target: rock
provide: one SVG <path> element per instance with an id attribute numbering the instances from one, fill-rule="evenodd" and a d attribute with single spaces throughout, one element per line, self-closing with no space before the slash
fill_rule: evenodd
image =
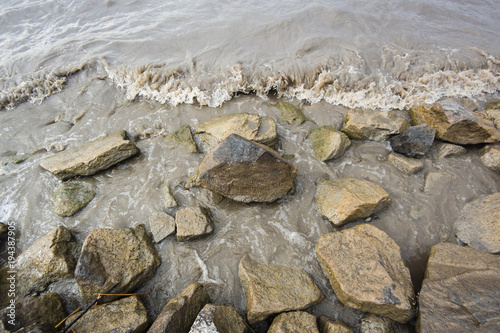
<path id="1" fill-rule="evenodd" d="M 339 322 L 334 321 L 329 318 L 325 316 L 320 316 L 318 324 L 320 333 L 353 333 L 353 331 L 343 324 Z"/>
<path id="2" fill-rule="evenodd" d="M 304 114 L 304 111 L 290 103 L 280 101 L 276 105 L 276 106 L 281 112 L 281 119 L 280 117 L 281 122 L 287 122 L 290 124 L 294 124 L 299 125 L 309 120 L 307 118 Z"/>
<path id="3" fill-rule="evenodd" d="M 427 124 L 436 130 L 436 137 L 442 140 L 461 145 L 470 144 L 489 143 L 498 141 L 500 138 L 500 134 L 494 126 L 493 122 L 479 113 L 474 113 L 458 103 L 453 103 L 448 101 L 444 101 L 440 103 L 436 103 L 429 107 L 425 105 L 410 109 L 409 111 L 413 125 Z"/>
<path id="4" fill-rule="evenodd" d="M 492 101 L 494 102 L 489 102 L 485 107 L 485 109 L 500 109 L 500 101 Z"/>
<path id="5" fill-rule="evenodd" d="M 75 332 L 82 333 L 109 332 L 116 332 L 139 333 L 145 332 L 148 326 L 148 321 L 146 309 L 137 296 L 131 296 L 92 308 L 79 320 L 72 326 Z M 68 323 L 75 319 L 77 313 L 65 321 Z"/>
<path id="6" fill-rule="evenodd" d="M 387 156 L 387 161 L 394 165 L 397 169 L 406 174 L 411 175 L 417 173 L 422 170 L 424 166 L 422 161 L 417 159 L 409 158 L 399 154 L 392 152 Z"/>
<path id="7" fill-rule="evenodd" d="M 175 233 L 176 224 L 175 223 L 175 219 L 171 216 L 166 213 L 160 211 L 156 211 L 149 217 L 149 223 L 151 232 L 156 243 L 160 242 L 167 237 Z"/>
<path id="8" fill-rule="evenodd" d="M 278 153 L 263 145 L 249 141 L 238 135 L 232 134 L 225 139 L 206 155 L 198 169 L 199 173 L 198 180 L 202 186 L 236 201 L 245 202 L 272 202 L 286 195 L 294 185 L 294 180 L 297 174 L 297 166 L 282 158 Z"/>
<path id="9" fill-rule="evenodd" d="M 293 333 L 297 332 L 304 333 L 319 333 L 316 321 L 316 317 L 306 312 L 300 311 L 295 311 L 293 312 L 283 313 L 277 316 L 273 321 L 267 333 Z"/>
<path id="10" fill-rule="evenodd" d="M 429 171 L 427 174 L 425 179 L 424 192 L 431 193 L 440 193 L 450 185 L 457 177 L 446 171 L 437 170 L 435 171 Z"/>
<path id="11" fill-rule="evenodd" d="M 4 166 L 10 164 L 20 164 L 24 162 L 28 159 L 35 155 L 33 154 L 17 154 L 9 156 L 8 157 L 4 159 L 2 163 Z"/>
<path id="12" fill-rule="evenodd" d="M 500 129 L 500 108 L 497 107 L 497 108 L 488 109 L 480 113 L 482 115 L 486 118 L 493 122 L 494 125 L 497 130 Z"/>
<path id="13" fill-rule="evenodd" d="M 0 235 L 6 233 L 8 230 L 8 226 L 6 224 L 0 223 Z"/>
<path id="14" fill-rule="evenodd" d="M 65 217 L 72 216 L 88 204 L 94 198 L 95 192 L 91 184 L 83 182 L 73 181 L 69 181 L 63 183 L 58 186 L 52 195 L 51 199 L 55 207 L 55 213 L 60 216 Z"/>
<path id="15" fill-rule="evenodd" d="M 392 200 L 387 192 L 380 186 L 372 182 L 348 177 L 337 179 L 323 179 L 317 185 L 315 202 L 318 212 L 329 220 L 336 226 L 340 226 L 346 223 L 360 218 L 364 218 L 381 211 L 388 207 Z"/>
<path id="16" fill-rule="evenodd" d="M 327 275 L 335 293 L 340 301 L 347 306 L 363 311 L 385 316 L 401 323 L 407 323 L 414 315 L 411 302 L 414 296 L 411 278 L 408 268 L 404 264 L 402 260 L 399 246 L 384 232 L 369 224 L 362 224 L 355 227 L 338 232 L 329 233 L 321 236 L 317 244 L 316 253 L 323 269 Z"/>
<path id="17" fill-rule="evenodd" d="M 12 332 L 17 331 L 22 328 L 28 327 L 34 324 L 53 327 L 63 320 L 66 316 L 61 299 L 56 293 L 48 293 L 43 295 L 34 297 L 28 297 L 11 304 L 6 308 L 0 311 L 0 332 Z M 7 293 L 3 294 L 7 299 Z M 15 318 L 14 324 L 11 320 Z"/>
<path id="18" fill-rule="evenodd" d="M 41 167 L 47 170 L 62 180 L 77 176 L 89 176 L 106 169 L 140 152 L 138 148 L 129 140 L 127 140 L 127 135 L 125 131 L 119 131 L 109 136 L 103 137 L 83 145 L 65 150 L 43 160 L 40 164 Z"/>
<path id="19" fill-rule="evenodd" d="M 345 124 L 341 130 L 351 139 L 379 141 L 385 141 L 392 135 L 398 134 L 406 130 L 410 127 L 410 122 L 401 113 L 393 111 L 382 111 L 358 109 L 350 109 L 347 114 L 345 120 Z"/>
<path id="20" fill-rule="evenodd" d="M 324 297 L 309 275 L 303 269 L 289 267 L 268 263 L 260 263 L 251 259 L 248 254 L 241 259 L 238 269 L 238 273 L 246 298 L 246 303 L 247 319 L 251 325 L 264 320 L 271 315 L 287 311 L 300 310 L 308 308 L 321 302 Z"/>
<path id="21" fill-rule="evenodd" d="M 343 133 L 332 128 L 332 126 L 323 126 L 310 131 L 309 137 L 315 157 L 321 161 L 325 161 L 343 156 L 345 152 L 351 143 L 348 137 Z"/>
<path id="22" fill-rule="evenodd" d="M 163 195 L 164 204 L 166 208 L 173 208 L 178 206 L 178 204 L 176 200 L 171 191 L 168 183 L 164 183 L 161 187 L 162 197 Z"/>
<path id="23" fill-rule="evenodd" d="M 437 159 L 445 158 L 448 157 L 464 155 L 467 151 L 466 148 L 462 147 L 463 146 L 448 143 L 440 142 L 438 142 L 437 144 L 436 142 Z"/>
<path id="24" fill-rule="evenodd" d="M 463 247 L 449 243 L 438 243 L 431 250 L 419 299 L 419 315 L 417 325 L 417 332 L 496 332 L 500 331 L 499 311 L 500 307 L 500 256 L 491 254 L 467 247 Z"/>
<path id="25" fill-rule="evenodd" d="M 188 333 L 200 310 L 210 301 L 208 295 L 204 286 L 198 283 L 192 283 L 180 294 L 168 302 L 147 333 L 166 333 L 170 332 L 183 333 Z"/>
<path id="26" fill-rule="evenodd" d="M 72 278 L 75 266 L 75 259 L 72 252 L 75 243 L 71 242 L 71 234 L 65 227 L 60 226 L 47 234 L 19 255 L 14 266 L 5 266 L 0 271 L 0 295 L 6 295 L 9 288 L 9 283 L 6 278 L 10 276 L 9 271 L 17 271 L 16 284 L 16 299 L 20 299 L 30 295 L 30 294 L 44 291 L 52 283 L 65 278 Z M 3 296 L 0 300 L 0 308 L 6 306 L 7 298 Z"/>
<path id="27" fill-rule="evenodd" d="M 149 280 L 153 275 L 160 263 L 160 259 L 143 225 L 139 225 L 132 229 L 99 229 L 92 232 L 88 235 L 83 244 L 82 251 L 75 270 L 75 277 L 84 300 L 88 303 L 94 300 L 98 294 L 105 291 L 116 284 L 119 284 L 113 289 L 113 293 L 130 293 Z"/>
<path id="28" fill-rule="evenodd" d="M 492 144 L 484 147 L 480 152 L 480 156 L 481 160 L 485 166 L 494 171 L 496 171 L 500 172 L 500 144 Z"/>
<path id="29" fill-rule="evenodd" d="M 376 316 L 378 315 L 369 314 L 361 320 L 360 333 L 409 333 L 411 332 L 408 326 L 398 323 L 388 318 L 384 317 Z"/>
<path id="30" fill-rule="evenodd" d="M 461 215 L 455 224 L 458 238 L 463 242 L 474 248 L 491 253 L 500 253 L 500 193 L 495 193 L 480 198 L 466 204 L 462 210 Z"/>
<path id="31" fill-rule="evenodd" d="M 211 234 L 214 230 L 214 225 L 207 213 L 206 210 L 201 207 L 186 207 L 177 211 L 176 215 L 175 220 L 177 231 L 177 241 L 187 241 L 202 237 L 203 236 Z"/>
<path id="32" fill-rule="evenodd" d="M 425 124 L 421 124 L 423 125 L 412 126 L 402 133 L 398 135 L 391 138 L 390 141 L 391 146 L 394 151 L 405 155 L 409 157 L 416 158 L 422 158 L 429 149 L 433 144 L 436 131 L 432 128 Z"/>
<path id="33" fill-rule="evenodd" d="M 189 333 L 250 333 L 251 331 L 244 321 L 233 306 L 206 304 L 199 313 L 190 330 Z"/>
<path id="34" fill-rule="evenodd" d="M 224 115 L 213 118 L 199 125 L 194 128 L 194 134 L 199 136 L 204 143 L 210 147 L 213 147 L 222 141 L 231 134 L 236 134 L 248 140 L 260 143 L 272 147 L 275 145 L 277 135 L 276 128 L 276 124 L 272 118 L 245 113 L 237 113 L 239 114 Z"/>
<path id="35" fill-rule="evenodd" d="M 187 125 L 182 127 L 178 130 L 171 134 L 165 136 L 166 140 L 171 140 L 180 145 L 186 148 L 189 152 L 194 153 L 198 153 L 200 152 L 194 140 L 192 135 L 190 126 L 188 125 Z"/>

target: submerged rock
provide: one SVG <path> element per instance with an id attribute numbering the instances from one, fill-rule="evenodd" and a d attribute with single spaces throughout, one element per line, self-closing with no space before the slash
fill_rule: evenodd
<path id="1" fill-rule="evenodd" d="M 323 269 L 327 275 L 335 293 L 340 301 L 346 305 L 359 310 L 385 316 L 401 323 L 407 323 L 414 315 L 411 302 L 414 296 L 410 274 L 402 259 L 399 246 L 384 232 L 369 224 L 362 224 L 355 227 L 341 231 L 322 235 L 317 243 L 316 254 L 319 259 Z"/>
<path id="2" fill-rule="evenodd" d="M 282 313 L 275 318 L 272 323 L 267 333 L 293 333 L 297 332 L 304 333 L 319 333 L 317 325 L 315 316 L 306 312 L 300 311 L 294 311 L 292 312 Z"/>
<path id="3" fill-rule="evenodd" d="M 345 152 L 351 143 L 348 137 L 343 133 L 334 129 L 332 126 L 323 126 L 310 131 L 309 137 L 315 157 L 321 161 L 325 161 L 343 156 Z"/>
<path id="4" fill-rule="evenodd" d="M 51 199 L 55 207 L 55 213 L 60 216 L 65 217 L 72 216 L 88 204 L 95 197 L 95 192 L 91 184 L 83 182 L 71 181 L 61 183 L 52 194 Z"/>
<path id="5" fill-rule="evenodd" d="M 200 310 L 210 301 L 208 295 L 204 286 L 198 283 L 192 283 L 180 294 L 176 297 L 170 300 L 165 306 L 160 314 L 156 319 L 151 327 L 148 331 L 148 333 L 164 333 L 169 332 L 184 333 L 188 333 Z"/>
<path id="6" fill-rule="evenodd" d="M 156 269 L 160 264 L 160 259 L 143 225 L 139 225 L 132 229 L 99 229 L 90 233 L 84 241 L 81 254 L 76 267 L 75 276 L 83 298 L 87 302 L 91 302 L 102 292 L 117 284 L 112 293 L 129 293 L 138 288 L 152 277 Z"/>
<path id="7" fill-rule="evenodd" d="M 484 196 L 465 205 L 458 220 L 455 223 L 458 238 L 463 242 L 474 248 L 491 253 L 500 253 L 500 193 L 495 193 L 490 195 Z"/>
<path id="8" fill-rule="evenodd" d="M 295 124 L 299 125 L 309 120 L 307 118 L 304 114 L 304 111 L 290 103 L 280 101 L 276 105 L 276 106 L 281 112 L 281 119 L 280 117 L 281 122 L 286 122 L 290 124 Z"/>
<path id="9" fill-rule="evenodd" d="M 286 195 L 294 185 L 294 180 L 297 174 L 297 166 L 282 158 L 278 153 L 263 145 L 249 141 L 238 135 L 232 134 L 225 139 L 206 155 L 199 167 L 198 181 L 203 186 L 236 201 L 245 202 L 272 202 Z"/>
<path id="10" fill-rule="evenodd" d="M 353 333 L 353 331 L 343 324 L 339 322 L 333 320 L 325 316 L 320 316 L 318 323 L 320 333 Z"/>
<path id="11" fill-rule="evenodd" d="M 467 152 L 466 148 L 462 147 L 463 146 L 448 143 L 440 142 L 438 142 L 437 144 L 436 142 L 437 159 L 445 158 L 448 157 L 459 156 L 463 155 Z"/>
<path id="12" fill-rule="evenodd" d="M 178 204 L 176 200 L 171 191 L 168 183 L 164 183 L 161 187 L 160 191 L 161 190 L 165 208 L 173 208 L 178 206 Z"/>
<path id="13" fill-rule="evenodd" d="M 342 130 L 350 139 L 354 139 L 378 141 L 383 141 L 388 140 L 391 135 L 398 134 L 406 130 L 410 127 L 410 123 L 406 117 L 402 113 L 394 111 L 382 111 L 358 109 L 350 109 L 347 114 L 345 120 L 345 124 Z"/>
<path id="14" fill-rule="evenodd" d="M 424 192 L 431 193 L 440 193 L 450 185 L 456 178 L 456 176 L 446 171 L 438 170 L 432 170 L 434 171 L 429 171 L 426 175 L 425 179 Z"/>
<path id="15" fill-rule="evenodd" d="M 305 309 L 321 302 L 324 297 L 309 275 L 303 269 L 289 267 L 268 263 L 260 263 L 251 259 L 248 254 L 241 259 L 238 269 L 238 273 L 246 298 L 246 303 L 247 319 L 251 325 L 264 320 L 271 315 L 286 311 L 299 310 Z"/>
<path id="16" fill-rule="evenodd" d="M 34 154 L 17 154 L 9 156 L 2 161 L 2 163 L 4 166 L 10 164 L 20 164 L 24 162 L 30 158 L 34 156 Z"/>
<path id="17" fill-rule="evenodd" d="M 182 127 L 178 130 L 171 134 L 165 136 L 166 140 L 171 140 L 180 145 L 186 148 L 189 152 L 194 153 L 198 153 L 200 152 L 197 146 L 195 141 L 194 141 L 190 126 L 188 125 Z"/>
<path id="18" fill-rule="evenodd" d="M 402 133 L 391 138 L 390 141 L 391 146 L 394 151 L 413 158 L 419 158 L 423 157 L 433 144 L 436 131 L 431 127 L 423 123 L 422 125 L 412 126 Z"/>
<path id="19" fill-rule="evenodd" d="M 392 152 L 387 156 L 387 161 L 394 165 L 397 169 L 406 174 L 411 175 L 417 173 L 422 170 L 424 166 L 422 161 L 417 159 L 409 158 L 399 154 Z"/>
<path id="20" fill-rule="evenodd" d="M 233 306 L 216 305 L 207 303 L 199 313 L 190 330 L 189 333 L 250 333 L 251 331 L 247 325 Z"/>
<path id="21" fill-rule="evenodd" d="M 186 241 L 193 240 L 212 233 L 214 230 L 214 225 L 204 208 L 195 206 L 197 207 L 186 207 L 179 210 L 176 214 L 175 220 L 177 231 L 177 241 Z"/>
<path id="22" fill-rule="evenodd" d="M 360 333 L 409 333 L 411 332 L 408 326 L 403 325 L 388 318 L 375 315 L 369 314 L 361 320 Z"/>
<path id="23" fill-rule="evenodd" d="M 156 243 L 160 242 L 167 237 L 175 233 L 176 226 L 174 218 L 166 213 L 159 211 L 155 211 L 149 218 L 149 223 L 151 232 Z"/>
<path id="24" fill-rule="evenodd" d="M 372 182 L 348 177 L 337 179 L 323 179 L 317 185 L 315 202 L 318 212 L 329 220 L 336 226 L 340 226 L 346 223 L 360 218 L 364 218 L 381 211 L 388 207 L 392 200 L 387 192 L 380 186 Z"/>
<path id="25" fill-rule="evenodd" d="M 467 247 L 463 247 L 449 243 L 442 243 L 432 246 L 419 299 L 419 315 L 417 325 L 417 332 L 500 332 L 500 321 L 498 320 L 500 304 L 500 256 L 491 254 Z"/>
<path id="26" fill-rule="evenodd" d="M 102 170 L 104 170 L 140 152 L 133 142 L 127 139 L 127 135 L 125 131 L 119 131 L 109 136 L 103 137 L 83 145 L 65 150 L 43 160 L 39 165 L 61 179 L 66 179 L 80 175 L 85 176 L 92 175 Z"/>
<path id="27" fill-rule="evenodd" d="M 500 172 L 500 144 L 491 144 L 493 145 L 488 145 L 483 148 L 480 152 L 480 156 L 481 160 L 485 166 L 494 171 L 496 171 Z"/>

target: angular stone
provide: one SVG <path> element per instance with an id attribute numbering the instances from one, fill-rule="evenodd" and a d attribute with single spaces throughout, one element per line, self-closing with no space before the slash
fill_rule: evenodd
<path id="1" fill-rule="evenodd" d="M 423 157 L 433 144 L 436 131 L 432 128 L 425 124 L 421 124 L 423 125 L 412 126 L 402 133 L 398 135 L 391 138 L 390 141 L 391 146 L 394 151 L 405 155 L 409 157 L 415 158 L 419 158 Z"/>
<path id="2" fill-rule="evenodd" d="M 320 333 L 353 333 L 353 331 L 343 324 L 339 322 L 333 320 L 325 316 L 320 316 L 318 323 Z"/>
<path id="3" fill-rule="evenodd" d="M 309 137 L 315 157 L 321 161 L 325 161 L 343 156 L 345 152 L 351 143 L 348 137 L 343 133 L 334 129 L 332 126 L 323 126 L 310 131 Z"/>
<path id="4" fill-rule="evenodd" d="M 200 311 L 210 300 L 208 295 L 204 286 L 198 283 L 192 283 L 180 294 L 168 302 L 147 333 L 166 333 L 170 332 L 183 333 L 188 333 Z"/>
<path id="5" fill-rule="evenodd" d="M 466 148 L 462 147 L 463 146 L 447 143 L 441 142 L 437 142 L 436 145 L 437 155 L 437 159 L 438 159 L 455 156 L 459 156 L 463 155 L 467 152 Z"/>
<path id="6" fill-rule="evenodd" d="M 467 247 L 463 247 L 449 243 L 439 243 L 431 249 L 426 271 L 419 299 L 419 315 L 417 325 L 417 332 L 500 332 L 499 310 L 500 306 L 500 256 L 491 254 Z"/>
<path id="7" fill-rule="evenodd" d="M 453 143 L 462 145 L 467 144 L 489 143 L 498 141 L 500 138 L 500 134 L 494 125 L 492 121 L 486 118 L 479 113 L 474 113 L 457 103 L 447 102 L 436 103 L 429 107 L 425 105 L 410 109 L 409 111 L 413 125 L 427 124 L 436 130 L 436 138 Z"/>
<path id="8" fill-rule="evenodd" d="M 494 171 L 496 171 L 500 172 L 500 144 L 492 144 L 484 147 L 480 152 L 480 156 L 481 160 L 485 166 Z"/>
<path id="9" fill-rule="evenodd" d="M 8 230 L 8 226 L 6 224 L 0 223 L 0 235 L 7 232 Z"/>
<path id="10" fill-rule="evenodd" d="M 316 317 L 306 312 L 300 311 L 295 311 L 293 312 L 283 313 L 277 316 L 273 321 L 267 333 L 293 333 L 297 332 L 306 333 L 319 333 L 316 321 Z"/>
<path id="11" fill-rule="evenodd" d="M 109 136 L 103 137 L 83 145 L 65 150 L 43 160 L 39 165 L 53 174 L 60 179 L 66 179 L 77 176 L 89 176 L 106 169 L 140 152 L 133 142 L 127 139 L 127 135 L 125 131 L 119 131 Z"/>
<path id="12" fill-rule="evenodd" d="M 82 251 L 75 270 L 75 277 L 84 300 L 88 303 L 94 300 L 99 294 L 117 284 L 112 293 L 130 293 L 152 278 L 153 274 L 160 263 L 160 259 L 154 246 L 145 229 L 144 225 L 139 225 L 132 229 L 99 229 L 92 232 L 88 235 L 83 244 Z"/>
<path id="13" fill-rule="evenodd" d="M 224 115 L 213 118 L 201 124 L 197 125 L 194 129 L 194 134 L 199 136 L 204 143 L 211 147 L 213 147 L 222 141 L 231 134 L 236 134 L 248 140 L 260 143 L 268 146 L 273 147 L 276 141 L 277 134 L 275 121 L 271 118 L 245 113 L 237 113 L 239 114 Z"/>
<path id="14" fill-rule="evenodd" d="M 350 109 L 347 114 L 345 120 L 345 124 L 342 130 L 350 139 L 354 139 L 378 141 L 385 141 L 392 135 L 398 134 L 406 130 L 410 127 L 410 122 L 401 113 L 393 111 L 382 111 L 358 109 Z"/>
<path id="15" fill-rule="evenodd" d="M 175 219 L 171 216 L 166 213 L 160 211 L 156 211 L 149 217 L 149 223 L 151 232 L 156 243 L 160 242 L 167 237 L 175 233 L 176 224 L 175 223 Z"/>
<path id="16" fill-rule="evenodd" d="M 321 236 L 317 244 L 316 253 L 323 269 L 327 275 L 335 293 L 340 301 L 350 307 L 363 311 L 385 316 L 401 323 L 406 323 L 413 317 L 414 313 L 411 302 L 414 296 L 413 288 L 409 271 L 402 260 L 399 246 L 384 232 L 369 224 L 362 224 L 355 227 L 338 232 L 329 233 Z"/>
<path id="17" fill-rule="evenodd" d="M 409 158 L 399 154 L 392 152 L 387 156 L 387 161 L 394 165 L 397 169 L 406 174 L 411 175 L 417 173 L 422 170 L 424 166 L 422 161 L 417 159 Z"/>
<path id="18" fill-rule="evenodd" d="M 432 193 L 433 192 L 437 193 L 441 192 L 451 184 L 456 178 L 454 175 L 446 171 L 437 170 L 435 171 L 429 171 L 427 174 L 425 179 L 424 192 Z"/>
<path id="19" fill-rule="evenodd" d="M 175 220 L 177 231 L 177 241 L 187 241 L 202 237 L 203 236 L 211 234 L 214 230 L 214 225 L 210 218 L 207 214 L 206 210 L 201 207 L 186 207 L 177 211 L 176 215 Z"/>
<path id="20" fill-rule="evenodd" d="M 297 166 L 282 158 L 278 153 L 263 145 L 249 141 L 233 133 L 206 155 L 199 167 L 199 173 L 198 180 L 202 186 L 219 193 L 233 200 L 243 202 L 272 202 L 286 195 L 294 185 L 294 180 L 297 174 Z"/>
<path id="21" fill-rule="evenodd" d="M 148 326 L 148 321 L 146 309 L 137 296 L 131 296 L 91 308 L 85 315 L 72 326 L 75 332 L 81 333 L 114 332 L 141 333 L 145 331 Z M 79 314 L 76 314 L 67 319 L 66 323 L 72 322 Z"/>
<path id="22" fill-rule="evenodd" d="M 189 333 L 250 333 L 251 331 L 247 325 L 233 306 L 206 304 L 199 313 L 190 330 Z"/>
<path id="23" fill-rule="evenodd" d="M 59 185 L 51 196 L 51 199 L 55 207 L 55 213 L 60 216 L 65 217 L 72 216 L 88 204 L 95 197 L 95 192 L 91 184 L 83 182 L 73 181 L 68 181 Z"/>
<path id="24" fill-rule="evenodd" d="M 317 185 L 315 202 L 318 212 L 329 220 L 336 226 L 340 226 L 346 223 L 360 218 L 364 218 L 381 211 L 388 207 L 392 200 L 387 192 L 380 186 L 372 182 L 348 177 L 337 179 L 323 179 Z"/>
<path id="25" fill-rule="evenodd" d="M 486 118 L 492 121 L 496 129 L 500 129 L 500 108 L 491 108 L 493 109 L 488 109 L 479 113 L 482 115 Z"/>
<path id="26" fill-rule="evenodd" d="M 193 153 L 198 153 L 200 152 L 193 138 L 193 137 L 190 126 L 189 125 L 185 125 L 178 130 L 171 134 L 165 136 L 166 140 L 171 140 L 184 147 L 190 152 Z"/>
<path id="27" fill-rule="evenodd" d="M 161 187 L 160 191 L 161 190 L 165 208 L 173 208 L 178 206 L 178 204 L 176 200 L 171 191 L 168 183 L 164 183 Z"/>
<path id="28" fill-rule="evenodd" d="M 375 315 L 369 314 L 361 320 L 360 333 L 410 333 L 411 331 L 407 325 L 403 325 L 388 318 Z"/>
<path id="29" fill-rule="evenodd" d="M 286 122 L 290 124 L 294 124 L 299 125 L 309 120 L 307 118 L 304 114 L 304 111 L 290 103 L 280 101 L 275 105 L 281 112 L 281 116 L 280 118 L 281 122 Z"/>
<path id="30" fill-rule="evenodd" d="M 241 259 L 238 269 L 238 273 L 246 298 L 246 303 L 247 319 L 251 325 L 264 320 L 271 315 L 287 311 L 298 310 L 305 309 L 321 302 L 324 297 L 309 275 L 302 268 L 295 268 L 269 263 L 260 263 L 251 259 L 248 254 Z"/>
<path id="31" fill-rule="evenodd" d="M 455 224 L 458 238 L 463 242 L 474 248 L 491 253 L 500 253 L 500 193 L 495 193 L 480 198 L 466 204 L 462 210 L 461 215 Z"/>

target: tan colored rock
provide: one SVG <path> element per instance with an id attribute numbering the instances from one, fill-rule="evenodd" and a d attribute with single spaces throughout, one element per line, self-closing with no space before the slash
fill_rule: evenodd
<path id="1" fill-rule="evenodd" d="M 418 159 L 410 158 L 404 156 L 393 152 L 388 155 L 387 160 L 389 162 L 393 165 L 399 170 L 404 173 L 410 175 L 420 172 L 424 166 L 422 161 Z"/>
<path id="2" fill-rule="evenodd" d="M 381 211 L 388 207 L 392 200 L 387 192 L 380 186 L 372 182 L 348 177 L 337 179 L 323 179 L 317 185 L 315 202 L 318 212 L 329 220 L 336 226 L 340 226 L 346 223 L 360 218 L 364 218 Z"/>
<path id="3" fill-rule="evenodd" d="M 77 176 L 89 176 L 106 169 L 140 152 L 133 142 L 127 139 L 127 135 L 125 131 L 119 131 L 109 136 L 103 137 L 80 146 L 68 149 L 49 157 L 43 160 L 39 165 L 61 179 L 65 179 Z"/>
<path id="4" fill-rule="evenodd" d="M 211 234 L 214 230 L 214 225 L 207 213 L 207 211 L 201 207 L 195 206 L 197 207 L 186 207 L 181 209 L 177 211 L 176 215 L 175 220 L 177 231 L 177 241 L 187 241 L 199 238 L 203 236 Z"/>
<path id="5" fill-rule="evenodd" d="M 175 223 L 175 218 L 171 216 L 164 212 L 159 211 L 155 211 L 149 218 L 149 223 L 151 232 L 156 243 L 160 242 L 167 237 L 175 233 L 176 224 Z"/>
<path id="6" fill-rule="evenodd" d="M 438 170 L 434 170 L 428 172 L 425 179 L 424 192 L 431 193 L 440 193 L 449 186 L 452 182 L 456 180 L 456 176 L 446 171 Z"/>
<path id="7" fill-rule="evenodd" d="M 274 319 L 267 333 L 293 333 L 297 332 L 304 333 L 319 333 L 316 321 L 316 317 L 306 312 L 300 311 L 294 311 L 280 314 Z"/>
<path id="8" fill-rule="evenodd" d="M 480 113 L 483 115 L 488 119 L 492 121 L 495 127 L 495 128 L 500 130 L 500 108 L 496 107 L 498 108 L 494 108 L 488 109 Z"/>
<path id="9" fill-rule="evenodd" d="M 315 157 L 321 161 L 325 161 L 343 156 L 345 152 L 351 143 L 348 137 L 343 133 L 334 129 L 332 126 L 323 126 L 310 131 L 309 137 Z"/>
<path id="10" fill-rule="evenodd" d="M 419 299 L 419 315 L 417 325 L 417 332 L 500 332 L 499 310 L 500 290 L 500 256 L 491 254 L 468 247 L 463 247 L 449 243 L 441 243 L 432 247 Z"/>
<path id="11" fill-rule="evenodd" d="M 351 139 L 382 141 L 388 140 L 391 135 L 402 133 L 410 127 L 410 123 L 406 116 L 403 113 L 395 111 L 383 111 L 359 109 L 350 109 L 347 114 L 345 120 L 345 124 L 341 130 Z"/>
<path id="12" fill-rule="evenodd" d="M 170 300 L 165 306 L 160 314 L 156 319 L 151 327 L 148 331 L 148 333 L 166 333 L 170 332 L 183 333 L 188 333 L 200 311 L 210 300 L 208 295 L 204 286 L 198 283 L 192 283 L 180 294 L 176 297 Z"/>
<path id="13" fill-rule="evenodd" d="M 264 320 L 271 315 L 287 311 L 300 310 L 305 309 L 321 302 L 324 297 L 309 275 L 302 268 L 295 268 L 269 263 L 262 263 L 252 260 L 247 253 L 241 260 L 238 269 L 238 273 L 246 298 L 246 303 L 247 319 L 251 325 Z"/>
<path id="14" fill-rule="evenodd" d="M 6 224 L 0 223 L 0 235 L 7 232 L 8 230 L 8 226 Z"/>
<path id="15" fill-rule="evenodd" d="M 458 220 L 455 223 L 458 238 L 463 242 L 474 248 L 491 253 L 500 253 L 500 193 L 495 193 L 490 195 L 484 196 L 465 205 Z"/>
<path id="16" fill-rule="evenodd" d="M 492 144 L 484 147 L 480 152 L 480 156 L 481 160 L 485 166 L 494 171 L 496 171 L 500 172 L 500 144 Z"/>
<path id="17" fill-rule="evenodd" d="M 281 122 L 286 122 L 290 124 L 294 124 L 299 125 L 307 121 L 307 117 L 304 115 L 304 111 L 290 103 L 280 101 L 275 105 L 281 112 L 281 116 L 280 118 Z"/>
<path id="18" fill-rule="evenodd" d="M 333 320 L 325 316 L 320 316 L 318 323 L 320 333 L 353 333 L 353 331 L 343 324 L 339 322 Z"/>
<path id="19" fill-rule="evenodd" d="M 335 293 L 340 301 L 350 307 L 363 311 L 385 316 L 401 323 L 407 323 L 414 315 L 411 302 L 414 296 L 413 288 L 409 271 L 402 260 L 399 246 L 384 232 L 369 224 L 362 224 L 355 227 L 341 231 L 322 235 L 317 243 L 316 254 L 319 259 L 323 269 L 327 275 Z"/>
<path id="20" fill-rule="evenodd" d="M 436 143 L 437 157 L 439 159 L 448 157 L 459 156 L 463 155 L 467 152 L 466 148 L 462 147 L 463 146 L 448 143 L 440 142 Z"/>
<path id="21" fill-rule="evenodd" d="M 361 320 L 360 333 L 409 333 L 411 332 L 410 328 L 406 325 L 401 324 L 390 319 L 386 317 L 383 317 L 372 314 L 369 314 Z"/>
<path id="22" fill-rule="evenodd" d="M 169 185 L 167 182 L 163 184 L 162 185 L 160 189 L 162 194 L 165 208 L 173 208 L 178 206 L 178 204 L 170 189 Z"/>
<path id="23" fill-rule="evenodd" d="M 191 132 L 191 129 L 189 125 L 185 125 L 178 130 L 171 134 L 165 136 L 166 140 L 171 140 L 180 145 L 181 146 L 185 147 L 189 152 L 194 153 L 198 153 L 200 152 L 193 138 L 193 136 Z"/>
<path id="24" fill-rule="evenodd" d="M 51 200 L 55 207 L 55 213 L 60 216 L 65 217 L 71 216 L 75 214 L 89 203 L 95 197 L 95 192 L 91 184 L 83 182 L 71 181 L 67 181 L 59 185 L 51 196 Z"/>
<path id="25" fill-rule="evenodd" d="M 233 306 L 216 305 L 207 303 L 199 313 L 190 330 L 189 333 L 248 333 L 252 332 L 251 330 Z"/>

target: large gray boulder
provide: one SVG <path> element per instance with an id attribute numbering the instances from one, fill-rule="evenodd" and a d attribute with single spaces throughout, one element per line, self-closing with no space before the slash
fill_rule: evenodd
<path id="1" fill-rule="evenodd" d="M 410 123 L 406 116 L 402 113 L 397 111 L 383 111 L 359 109 L 350 109 L 347 113 L 342 131 L 351 139 L 369 140 L 376 141 L 383 141 L 388 140 L 391 135 L 395 135 L 403 132 L 410 127 Z"/>
<path id="2" fill-rule="evenodd" d="M 319 333 L 315 316 L 306 312 L 300 311 L 294 311 L 292 312 L 282 313 L 275 318 L 272 323 L 267 333 L 293 333 L 297 332 L 304 333 Z"/>
<path id="3" fill-rule="evenodd" d="M 51 199 L 55 207 L 55 213 L 60 216 L 65 217 L 72 216 L 88 204 L 95 197 L 95 192 L 91 184 L 83 182 L 72 181 L 68 181 L 59 185 L 51 196 Z"/>
<path id="4" fill-rule="evenodd" d="M 85 176 L 92 175 L 102 170 L 104 170 L 130 157 L 139 153 L 139 149 L 128 139 L 125 131 L 120 131 L 108 136 L 106 136 L 85 144 L 65 150 L 43 160 L 39 165 L 61 179 L 66 179 L 77 176 Z"/>
<path id="5" fill-rule="evenodd" d="M 250 333 L 251 330 L 233 306 L 216 305 L 207 303 L 199 313 L 190 330 L 189 333 Z"/>

